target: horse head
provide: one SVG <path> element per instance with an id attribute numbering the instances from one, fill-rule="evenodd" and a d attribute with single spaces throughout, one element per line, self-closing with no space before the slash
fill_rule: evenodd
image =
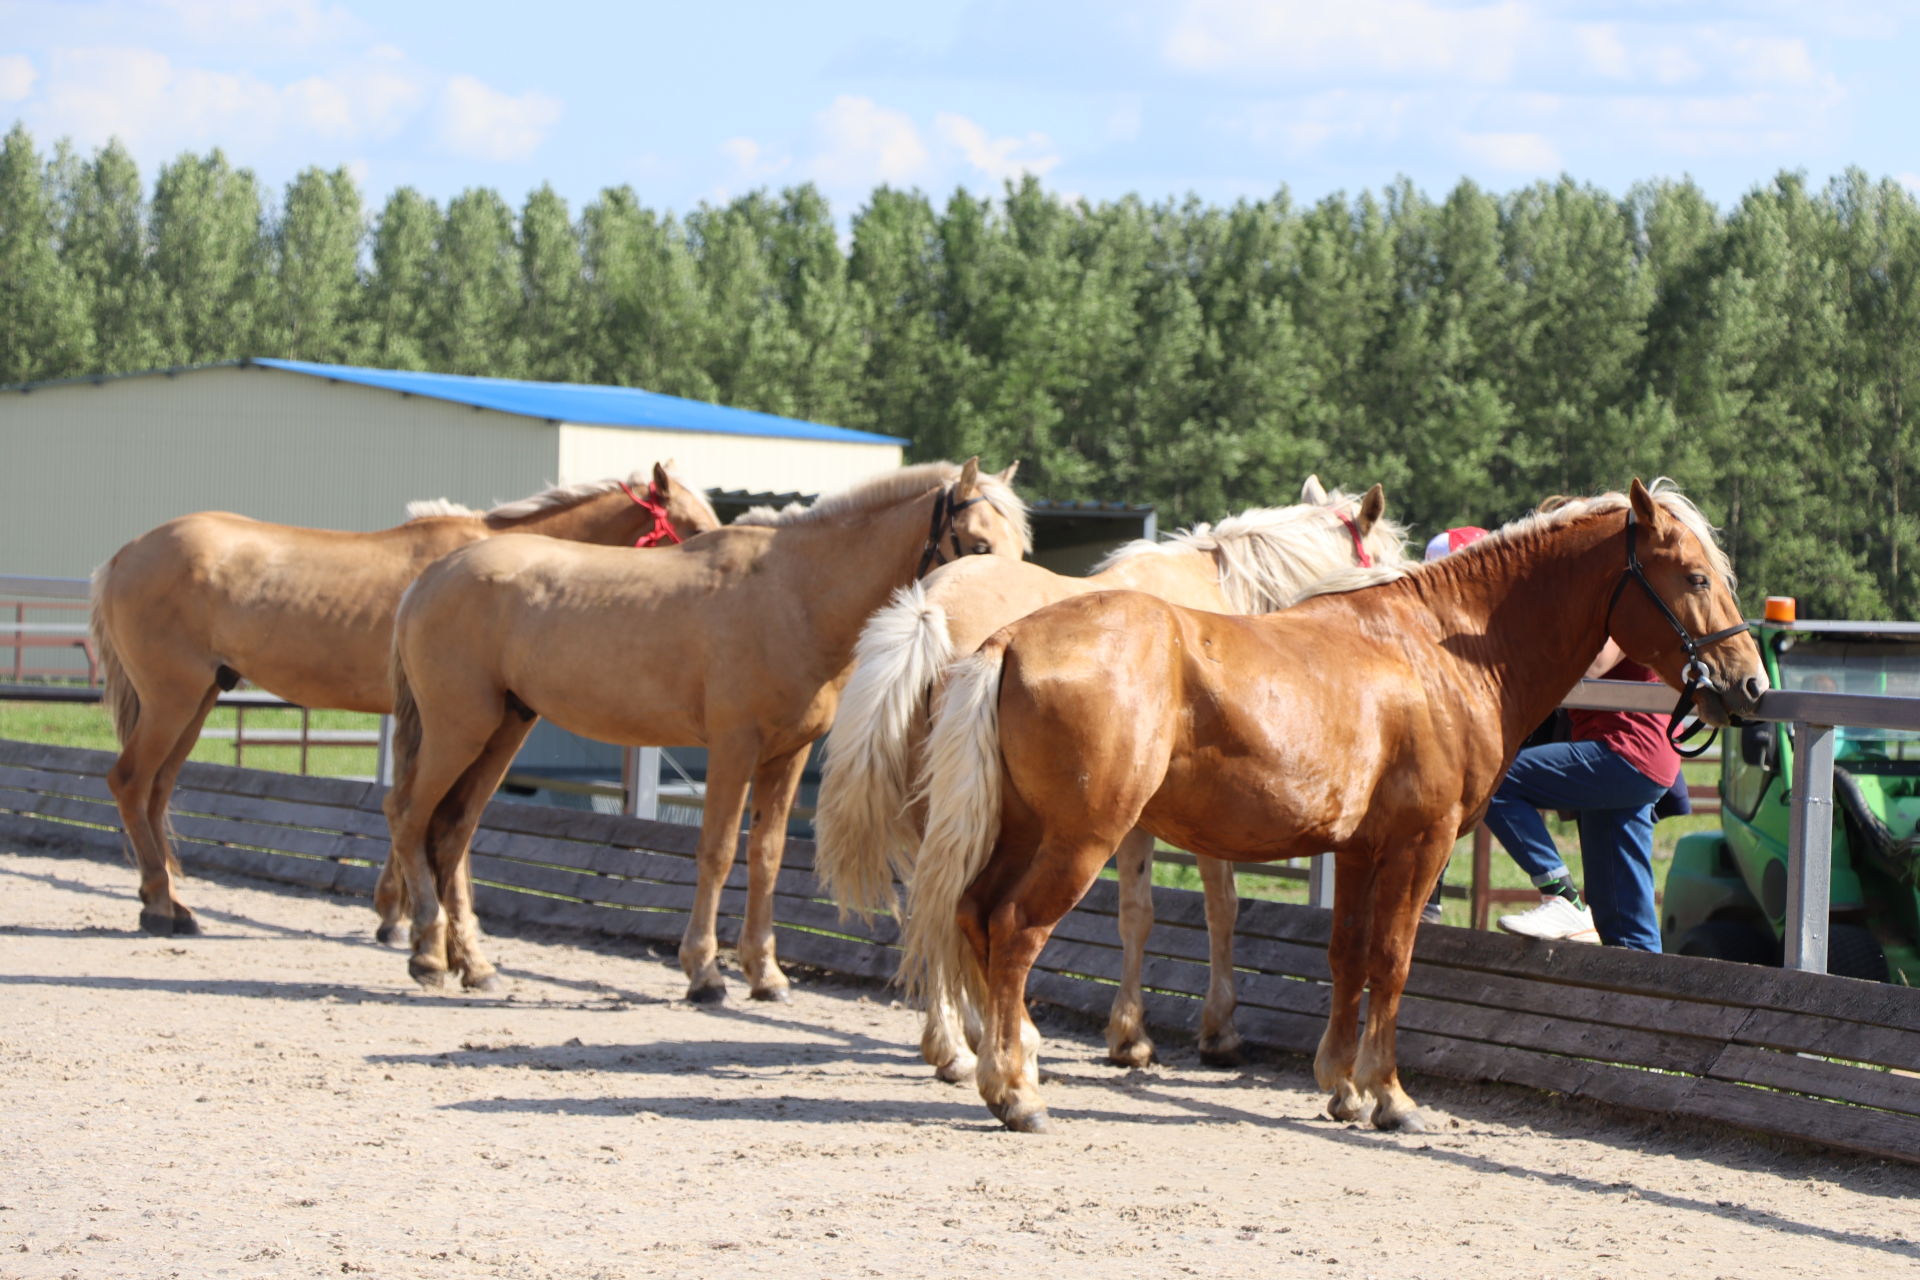
<path id="1" fill-rule="evenodd" d="M 665 463 L 655 462 L 648 498 L 660 504 L 668 523 L 681 540 L 718 528 L 722 522 L 703 492 L 684 483 L 675 472 L 671 460 Z"/>
<path id="2" fill-rule="evenodd" d="M 1609 607 L 1608 631 L 1629 657 L 1654 671 L 1675 689 L 1692 689 L 1696 713 L 1709 724 L 1725 727 L 1733 717 L 1753 712 L 1768 685 L 1758 647 L 1750 635 L 1733 594 L 1730 567 L 1704 518 L 1690 503 L 1656 481 L 1652 491 L 1635 478 L 1631 486 L 1624 533 L 1626 547 L 1622 574 Z"/>
<path id="3" fill-rule="evenodd" d="M 943 509 L 937 507 L 929 544 L 930 553 L 938 543 L 940 559 L 970 555 L 997 555 L 1018 560 L 1032 547 L 1024 506 L 1010 487 L 1019 465 L 1017 461 L 999 473 L 982 474 L 977 457 L 969 458 L 946 492 Z"/>

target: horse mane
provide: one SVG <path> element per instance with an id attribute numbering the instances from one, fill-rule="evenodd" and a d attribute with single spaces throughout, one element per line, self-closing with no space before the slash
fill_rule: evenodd
<path id="1" fill-rule="evenodd" d="M 1251 615 L 1276 611 L 1299 599 L 1302 586 L 1320 577 L 1320 558 L 1309 555 L 1315 539 L 1322 536 L 1334 508 L 1359 501 L 1357 497 L 1333 490 L 1326 505 L 1303 504 L 1280 508 L 1252 508 L 1213 524 L 1203 523 L 1173 533 L 1164 540 L 1135 539 L 1118 547 L 1091 570 L 1095 575 L 1126 561 L 1144 556 L 1192 553 L 1213 554 L 1218 558 L 1220 586 L 1236 613 Z M 1382 565 L 1404 561 L 1406 528 L 1382 517 L 1363 539 L 1369 553 Z"/>
<path id="2" fill-rule="evenodd" d="M 1469 564 L 1482 557 L 1501 554 L 1535 534 L 1588 517 L 1627 508 L 1629 495 L 1615 491 L 1584 498 L 1569 499 L 1523 515 L 1479 540 L 1438 560 L 1342 571 L 1309 585 L 1295 597 L 1295 603 L 1313 596 L 1349 592 L 1411 576 L 1447 572 L 1456 564 Z M 1646 487 L 1654 500 L 1693 534 L 1707 553 L 1709 564 L 1732 591 L 1736 583 L 1730 560 L 1717 541 L 1715 529 L 1692 501 L 1681 494 L 1673 481 L 1661 476 Z"/>
<path id="3" fill-rule="evenodd" d="M 468 506 L 443 498 L 410 500 L 405 507 L 406 520 L 410 521 L 421 518 L 451 516 L 462 517 L 476 517 L 481 514 Z"/>
<path id="4" fill-rule="evenodd" d="M 909 466 L 868 478 L 846 489 L 818 497 L 810 505 L 794 502 L 778 510 L 768 507 L 754 507 L 732 521 L 736 525 L 780 527 L 824 522 L 870 511 L 924 494 L 929 489 L 954 482 L 961 474 L 962 466 L 946 460 Z M 978 473 L 980 495 L 1018 531 L 1022 550 L 1030 553 L 1032 546 L 1028 508 L 1011 487 L 991 473 Z"/>

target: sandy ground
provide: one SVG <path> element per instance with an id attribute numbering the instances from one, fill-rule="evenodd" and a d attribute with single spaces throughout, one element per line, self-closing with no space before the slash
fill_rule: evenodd
<path id="1" fill-rule="evenodd" d="M 1045 1021 L 1055 1134 L 1028 1138 L 998 1131 L 971 1090 L 933 1082 L 912 1051 L 918 1024 L 887 992 L 800 974 L 792 1006 L 689 1007 L 671 957 L 595 949 L 543 934 L 495 939 L 508 990 L 490 999 L 421 993 L 407 980 L 402 955 L 371 943 L 367 907 L 231 879 L 187 886 L 211 937 L 162 941 L 135 934 L 131 871 L 89 859 L 0 854 L 0 1277 L 467 1277 L 1121 1275 L 1147 1276 L 1610 1277 L 1920 1276 L 1920 1169 L 1767 1145 L 1741 1136 L 1634 1121 L 1518 1091 L 1410 1081 L 1441 1122 L 1429 1136 L 1389 1136 L 1324 1120 L 1304 1062 L 1290 1060 L 1237 1072 L 1210 1072 L 1176 1044 L 1166 1065 L 1128 1074 L 1105 1066 L 1091 1028 Z"/>

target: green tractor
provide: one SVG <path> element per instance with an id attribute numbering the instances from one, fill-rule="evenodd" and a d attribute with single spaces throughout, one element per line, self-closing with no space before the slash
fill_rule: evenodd
<path id="1" fill-rule="evenodd" d="M 1721 782 L 1722 831 L 1689 834 L 1678 841 L 1661 904 L 1663 945 L 1670 952 L 1773 965 L 1781 964 L 1787 896 L 1793 738 L 1785 724 L 1751 723 L 1729 732 L 1723 747 Z M 1920 732 L 1838 727 L 1834 734 L 1834 807 L 1828 972 L 1867 979 L 1920 985 Z M 1920 697 L 1920 624 L 1768 620 L 1753 624 L 1770 681 L 1776 689 Z"/>

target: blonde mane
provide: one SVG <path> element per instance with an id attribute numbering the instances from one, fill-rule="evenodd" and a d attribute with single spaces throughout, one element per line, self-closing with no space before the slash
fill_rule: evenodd
<path id="1" fill-rule="evenodd" d="M 444 498 L 424 499 L 409 501 L 405 507 L 406 520 L 410 521 L 422 518 L 451 516 L 460 517 L 478 517 L 480 513 L 471 508 Z"/>
<path id="2" fill-rule="evenodd" d="M 1346 593 L 1413 575 L 1450 571 L 1450 566 L 1497 554 L 1537 532 L 1567 524 L 1584 517 L 1624 509 L 1631 502 L 1627 494 L 1617 491 L 1561 502 L 1550 509 L 1527 513 L 1470 545 L 1436 561 L 1342 571 L 1310 585 L 1295 598 L 1295 602 L 1317 595 Z M 1672 480 L 1661 476 L 1647 486 L 1651 497 L 1695 536 L 1707 554 L 1709 564 L 1731 591 L 1737 582 L 1729 559 L 1716 540 L 1715 530 L 1693 502 L 1680 493 Z"/>
<path id="3" fill-rule="evenodd" d="M 794 502 L 779 510 L 757 506 L 735 519 L 734 524 L 777 527 L 822 522 L 862 513 L 920 496 L 930 489 L 956 481 L 963 470 L 960 464 L 943 461 L 913 465 L 878 475 L 838 492 L 820 496 L 810 505 Z M 1033 549 L 1027 506 L 1010 487 L 993 474 L 980 472 L 977 479 L 981 496 L 1017 530 L 1023 552 Z"/>
<path id="4" fill-rule="evenodd" d="M 1211 554 L 1217 557 L 1221 589 L 1237 613 L 1258 614 L 1282 609 L 1299 598 L 1302 587 L 1322 576 L 1324 541 L 1334 510 L 1358 503 L 1355 497 L 1334 490 L 1325 506 L 1307 503 L 1281 508 L 1254 508 L 1212 524 L 1203 523 L 1171 534 L 1164 541 L 1134 540 L 1115 549 L 1091 571 L 1095 575 L 1125 561 L 1148 555 Z M 1384 518 L 1377 520 L 1362 542 L 1371 556 L 1382 566 L 1405 560 L 1405 526 Z M 1347 533 L 1335 523 L 1344 546 Z"/>

